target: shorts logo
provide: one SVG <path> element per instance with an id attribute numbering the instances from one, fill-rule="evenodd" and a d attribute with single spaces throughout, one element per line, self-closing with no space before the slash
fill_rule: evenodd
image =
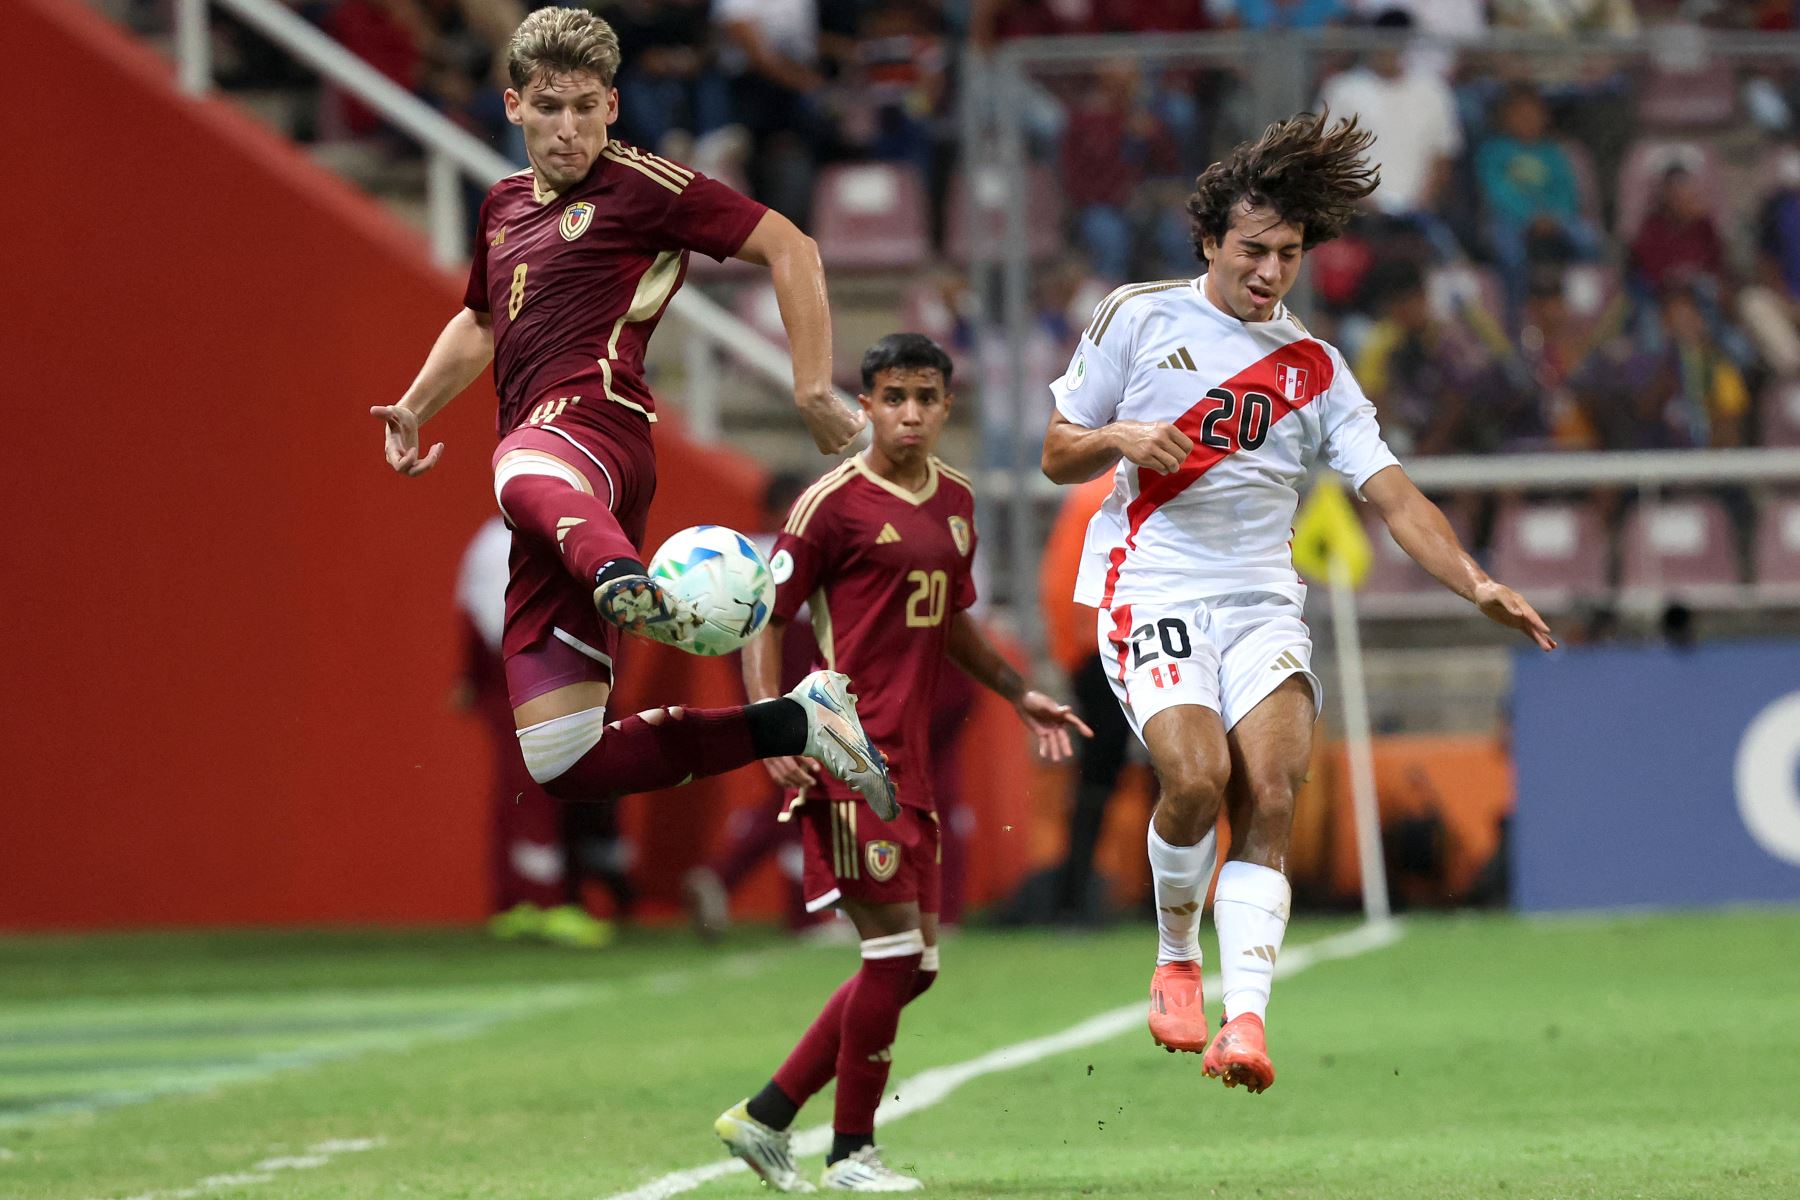
<path id="1" fill-rule="evenodd" d="M 1291 671 L 1304 671 L 1305 667 L 1292 649 L 1283 652 L 1269 669 L 1274 672 Z"/>
<path id="2" fill-rule="evenodd" d="M 960 516 L 952 516 L 948 518 L 949 529 L 953 540 L 960 555 L 967 556 L 970 551 L 971 533 L 968 522 Z"/>
<path id="3" fill-rule="evenodd" d="M 1154 684 L 1157 688 L 1177 685 L 1180 681 L 1179 666 L 1172 664 L 1166 668 L 1167 681 L 1165 684 L 1165 667 L 1152 667 L 1151 673 Z"/>
<path id="4" fill-rule="evenodd" d="M 865 846 L 865 858 L 871 878 L 877 882 L 885 882 L 893 878 L 899 868 L 901 856 L 901 849 L 896 843 L 885 840 L 873 840 Z"/>
<path id="5" fill-rule="evenodd" d="M 785 548 L 775 553 L 769 564 L 771 576 L 778 585 L 785 583 L 792 577 L 795 564 L 791 553 Z"/>
<path id="6" fill-rule="evenodd" d="M 589 227 L 595 212 L 595 206 L 588 202 L 571 203 L 563 212 L 559 226 L 559 231 L 564 239 L 571 242 L 581 237 Z"/>

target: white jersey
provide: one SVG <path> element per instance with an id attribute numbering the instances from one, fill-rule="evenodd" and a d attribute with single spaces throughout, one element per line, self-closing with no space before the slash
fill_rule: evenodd
<path id="1" fill-rule="evenodd" d="M 1382 439 L 1374 411 L 1338 350 L 1310 335 L 1281 305 L 1267 322 L 1242 323 L 1205 298 L 1202 278 L 1160 281 L 1121 287 L 1100 304 L 1065 375 L 1050 385 L 1058 411 L 1074 424 L 1095 429 L 1120 420 L 1173 423 L 1190 438 L 1194 446 L 1182 468 L 1167 476 L 1120 461 L 1112 492 L 1090 523 L 1074 599 L 1104 609 L 1131 603 L 1165 602 L 1252 591 L 1272 591 L 1302 601 L 1305 590 L 1292 566 L 1290 541 L 1299 485 L 1320 455 L 1355 488 L 1397 461 Z"/>

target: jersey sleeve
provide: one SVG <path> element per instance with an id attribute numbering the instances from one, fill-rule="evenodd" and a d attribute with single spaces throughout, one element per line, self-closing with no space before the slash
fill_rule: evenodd
<path id="1" fill-rule="evenodd" d="M 698 251 L 722 262 L 739 251 L 768 209 L 762 204 L 709 177 L 696 173 L 676 193 L 663 189 L 645 235 L 658 249 L 681 249 Z"/>
<path id="2" fill-rule="evenodd" d="M 486 230 L 489 207 L 489 202 L 484 200 L 479 212 L 472 249 L 469 277 L 463 301 L 465 308 L 484 313 L 489 312 L 487 260 L 488 243 Z"/>
<path id="3" fill-rule="evenodd" d="M 800 522 L 798 509 L 777 541 L 770 562 L 770 569 L 778 587 L 773 616 L 784 621 L 791 621 L 818 588 L 831 567 L 832 557 L 828 547 L 835 544 L 829 533 L 833 520 L 827 508 L 812 512 L 804 522 Z"/>
<path id="4" fill-rule="evenodd" d="M 1110 296 L 1097 308 L 1093 321 L 1082 335 L 1066 373 L 1050 384 L 1057 412 L 1072 423 L 1090 429 L 1103 427 L 1116 419 L 1123 396 L 1127 376 L 1131 330 L 1127 321 L 1119 319 L 1114 296 Z"/>
<path id="5" fill-rule="evenodd" d="M 1365 482 L 1380 471 L 1399 462 L 1382 437 L 1373 403 L 1366 397 L 1340 353 L 1333 347 L 1330 352 L 1335 370 L 1331 386 L 1327 389 L 1323 428 L 1323 449 L 1327 461 L 1358 493 Z"/>

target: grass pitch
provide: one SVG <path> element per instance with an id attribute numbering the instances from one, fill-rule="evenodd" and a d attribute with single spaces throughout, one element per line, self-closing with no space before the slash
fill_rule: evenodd
<path id="1" fill-rule="evenodd" d="M 476 933 L 353 932 L 0 940 L 0 1196 L 10 1200 L 316 1200 L 370 1197 L 607 1200 L 667 1174 L 720 1161 L 710 1118 L 764 1080 L 854 958 L 850 949 L 804 947 L 753 934 L 711 952 L 676 934 L 646 934 L 594 955 L 493 944 Z M 1269 1026 L 1279 1082 L 1257 1098 L 1203 1079 L 1197 1057 L 1162 1054 L 1139 1026 L 1095 1045 L 976 1078 L 881 1133 L 890 1162 L 917 1170 L 937 1197 L 1039 1197 L 1552 1198 L 1799 1197 L 1800 912 L 1532 921 L 1501 917 L 1411 919 L 1400 942 L 1278 982 Z M 945 944 L 943 979 L 906 1017 L 894 1054 L 896 1087 L 925 1068 L 968 1061 L 1135 1001 L 1146 983 L 1154 934 L 1138 929 L 1088 936 L 967 933 Z M 761 1193 L 751 1176 L 733 1173 L 684 1194 L 743 1198 Z M 1301 921 L 1288 934 L 1291 948 L 1342 928 Z M 801 1127 L 830 1120 L 829 1094 L 802 1112 Z"/>

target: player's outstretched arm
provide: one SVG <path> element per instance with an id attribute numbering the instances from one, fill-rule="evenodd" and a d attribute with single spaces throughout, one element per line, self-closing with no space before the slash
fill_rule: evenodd
<path id="1" fill-rule="evenodd" d="M 986 638 L 967 610 L 962 610 L 953 615 L 946 645 L 947 656 L 976 681 L 1010 702 L 1036 738 L 1038 755 L 1054 763 L 1072 756 L 1071 729 L 1086 737 L 1093 737 L 1092 730 L 1066 705 L 1043 693 L 1027 688 L 1022 677 L 999 653 Z"/>
<path id="2" fill-rule="evenodd" d="M 1139 467 L 1168 475 L 1179 469 L 1194 446 L 1190 438 L 1173 424 L 1129 421 L 1118 421 L 1092 429 L 1073 423 L 1059 413 L 1054 413 L 1046 435 L 1040 463 L 1044 474 L 1056 484 L 1086 483 L 1124 458 Z"/>
<path id="3" fill-rule="evenodd" d="M 868 420 L 860 410 L 852 410 L 837 399 L 831 383 L 832 335 L 824 272 L 816 243 L 785 217 L 772 211 L 765 213 L 735 257 L 770 268 L 780 313 L 791 349 L 796 405 L 821 454 L 838 454 L 849 448 Z"/>
<path id="4" fill-rule="evenodd" d="M 1553 649 L 1558 645 L 1544 620 L 1520 594 L 1489 577 L 1463 547 L 1442 511 L 1422 493 L 1399 466 L 1388 466 L 1364 482 L 1361 491 L 1378 512 L 1399 546 L 1428 572 L 1455 593 L 1477 605 L 1488 619 L 1523 632 L 1545 651 Z"/>
<path id="5" fill-rule="evenodd" d="M 752 703 L 781 696 L 780 680 L 782 635 L 787 622 L 780 617 L 772 617 L 764 629 L 743 646 L 740 657 L 742 674 L 748 699 Z M 784 756 L 763 760 L 764 766 L 777 784 L 783 787 L 807 787 L 817 782 L 817 766 L 812 760 L 798 756 Z"/>
<path id="6" fill-rule="evenodd" d="M 384 422 L 384 454 L 391 469 L 410 477 L 420 475 L 431 469 L 441 457 L 444 443 L 437 443 L 421 458 L 419 427 L 469 385 L 493 358 L 494 342 L 490 316 L 465 308 L 450 320 L 433 345 L 420 372 L 396 405 L 371 407 L 370 413 Z"/>

